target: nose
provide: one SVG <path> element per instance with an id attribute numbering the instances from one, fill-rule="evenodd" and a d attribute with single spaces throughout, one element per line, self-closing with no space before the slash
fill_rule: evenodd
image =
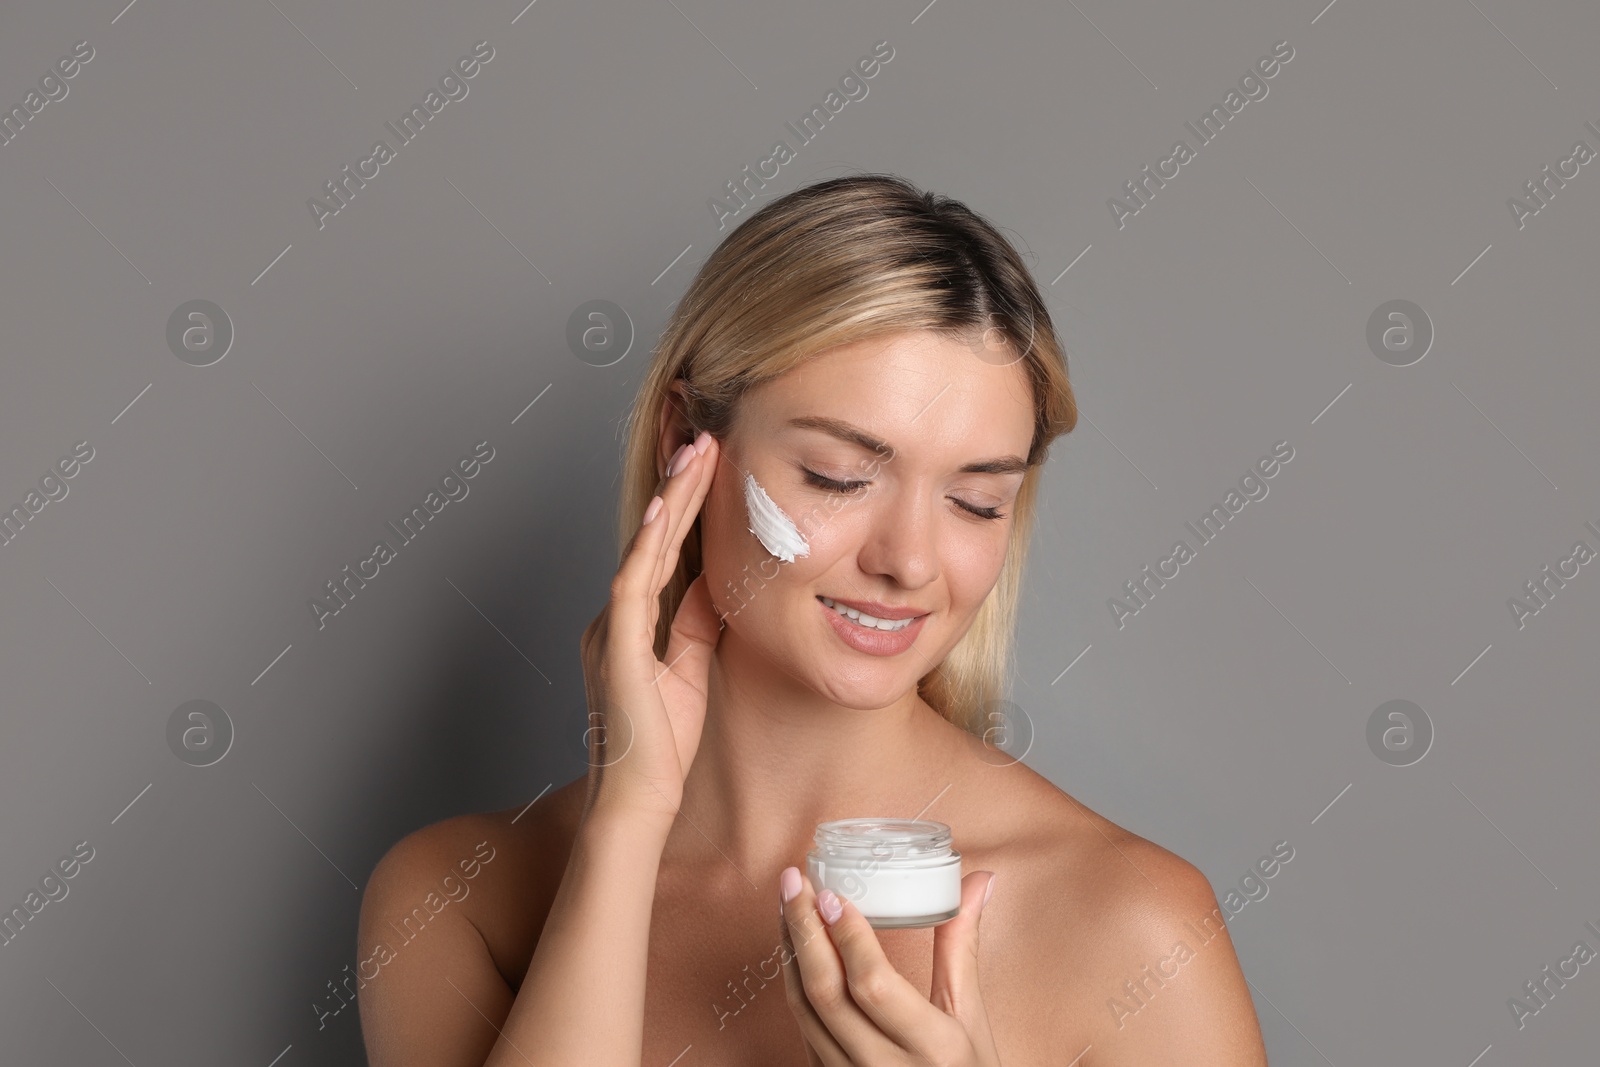
<path id="1" fill-rule="evenodd" d="M 937 579 L 940 573 L 935 525 L 936 519 L 935 503 L 928 494 L 913 484 L 899 486 L 894 492 L 882 492 L 874 503 L 866 535 L 858 556 L 858 563 L 864 573 L 889 577 L 900 587 L 910 590 L 918 589 Z"/>

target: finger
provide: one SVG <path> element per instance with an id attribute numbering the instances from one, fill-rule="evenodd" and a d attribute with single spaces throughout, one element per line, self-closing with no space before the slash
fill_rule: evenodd
<path id="1" fill-rule="evenodd" d="M 843 961 L 833 943 L 817 905 L 817 896 L 807 877 L 800 877 L 800 890 L 785 906 L 785 917 L 801 939 L 796 947 L 801 989 L 806 1000 L 852 1064 L 878 1063 L 899 1047 L 853 999 Z"/>
<path id="2" fill-rule="evenodd" d="M 702 571 L 686 588 L 673 624 L 673 639 L 668 648 L 682 647 L 684 643 L 690 641 L 705 645 L 716 645 L 725 626 L 714 604 L 709 587 L 709 577 Z"/>
<path id="3" fill-rule="evenodd" d="M 955 1042 L 964 1038 L 955 1022 L 937 1015 L 919 989 L 902 976 L 885 954 L 872 926 L 851 900 L 834 895 L 840 906 L 837 919 L 829 925 L 829 935 L 845 970 L 846 985 L 853 1002 L 868 1016 L 888 1041 L 926 1061 L 935 1062 L 949 1053 Z"/>
<path id="4" fill-rule="evenodd" d="M 641 524 L 622 563 L 612 580 L 605 628 L 606 648 L 610 647 L 614 635 L 621 634 L 631 641 L 641 634 L 653 643 L 653 632 L 647 628 L 649 599 L 653 591 L 647 586 L 655 572 L 667 524 L 664 502 L 655 506 L 657 513 Z M 649 515 L 651 508 L 647 505 L 645 515 Z"/>
<path id="5" fill-rule="evenodd" d="M 706 575 L 702 572 L 688 586 L 680 603 L 671 628 L 665 655 L 667 668 L 680 676 L 702 682 L 706 679 L 710 657 L 720 639 L 722 627 L 713 607 Z"/>
<path id="6" fill-rule="evenodd" d="M 796 927 L 791 926 L 789 914 L 790 903 L 781 904 L 780 932 L 781 938 L 780 963 L 784 978 L 786 1001 L 801 1031 L 806 1047 L 810 1067 L 850 1067 L 849 1059 L 818 1014 L 806 995 L 796 948 Z M 802 944 L 805 939 L 825 938 L 820 919 L 813 912 L 810 924 L 802 924 L 797 930 Z"/>
<path id="7" fill-rule="evenodd" d="M 705 434 L 705 453 L 696 452 L 692 445 L 681 461 L 685 464 L 670 478 L 662 494 L 671 517 L 671 522 L 657 571 L 653 577 L 653 587 L 657 592 L 664 587 L 677 565 L 682 544 L 699 513 L 702 504 L 709 491 L 716 464 L 715 439 Z"/>
<path id="8" fill-rule="evenodd" d="M 698 752 L 705 721 L 705 702 L 708 695 L 710 663 L 722 632 L 711 607 L 706 577 L 701 573 L 689 584 L 669 631 L 664 663 L 657 677 L 657 685 L 661 687 L 677 748 L 680 768 L 686 775 Z M 668 698 L 682 698 L 687 693 L 696 694 L 693 700 Z"/>
<path id="9" fill-rule="evenodd" d="M 663 473 L 656 481 L 656 491 L 651 495 L 651 499 L 661 498 L 662 505 L 661 510 L 667 513 L 667 542 L 672 534 L 672 504 L 675 495 L 669 492 L 673 490 L 677 480 Z M 645 533 L 646 522 L 640 522 L 622 553 L 624 564 L 633 555 Z M 653 568 L 650 572 L 650 581 L 654 582 L 658 573 L 659 555 L 653 558 Z M 668 469 L 679 455 L 675 453 L 667 462 Z M 651 508 L 646 504 L 646 512 Z M 692 454 L 693 446 L 689 446 Z"/>
<path id="10" fill-rule="evenodd" d="M 978 965 L 979 923 L 985 904 L 985 896 L 995 876 L 992 871 L 976 871 L 962 878 L 960 911 L 956 917 L 936 927 L 934 935 L 932 973 L 929 1000 L 937 1007 L 962 1022 L 968 1033 L 977 1037 L 988 1030 L 988 1018 L 980 995 Z"/>
<path id="11" fill-rule="evenodd" d="M 648 587 L 649 603 L 646 621 L 653 642 L 659 615 L 659 595 L 664 582 L 663 562 L 674 541 L 676 526 L 675 507 L 680 479 L 675 476 L 686 452 L 693 454 L 693 447 L 685 445 L 680 447 L 668 460 L 654 490 L 655 495 L 662 499 L 662 521 L 665 533 L 654 556 Z"/>
<path id="12" fill-rule="evenodd" d="M 651 600 L 648 621 L 652 638 L 656 632 L 659 613 L 659 594 L 677 561 L 677 550 L 685 529 L 684 519 L 687 514 L 692 522 L 692 513 L 686 505 L 685 494 L 694 492 L 697 472 L 694 462 L 699 456 L 692 441 L 682 446 L 667 460 L 655 492 L 662 498 L 667 531 L 655 560 L 655 565 L 650 577 Z"/>
<path id="13" fill-rule="evenodd" d="M 715 441 L 708 432 L 702 432 L 693 440 L 681 445 L 663 464 L 655 490 L 656 494 L 664 496 L 668 488 L 676 484 L 684 472 L 696 466 L 696 462 L 706 449 L 701 443 L 702 438 L 708 443 Z"/>
<path id="14" fill-rule="evenodd" d="M 684 486 L 691 479 L 667 476 L 655 497 L 660 499 L 659 514 L 636 531 L 617 579 L 627 571 L 626 598 L 641 605 L 643 610 L 636 615 L 632 610 L 621 613 L 618 622 L 626 618 L 628 628 L 639 627 L 648 637 L 653 647 L 660 590 L 664 581 L 663 561 L 669 546 L 674 546 L 674 564 L 676 559 L 674 536 L 675 515 L 680 541 Z M 691 462 L 688 467 L 680 468 L 677 474 L 681 475 L 694 468 Z M 691 446 L 685 458 L 693 459 L 696 454 Z M 612 592 L 618 592 L 615 580 Z"/>

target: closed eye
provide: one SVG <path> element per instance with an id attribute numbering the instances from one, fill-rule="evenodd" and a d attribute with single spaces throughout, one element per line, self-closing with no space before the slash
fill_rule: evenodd
<path id="1" fill-rule="evenodd" d="M 828 478 L 807 468 L 801 467 L 806 482 L 816 487 L 835 492 L 850 493 L 867 486 L 871 482 L 862 480 L 840 481 Z M 991 520 L 996 520 L 1005 517 L 1004 513 L 993 507 L 977 507 L 955 498 L 951 498 L 960 508 L 980 518 Z"/>
<path id="2" fill-rule="evenodd" d="M 852 492 L 869 484 L 869 481 L 837 481 L 824 476 L 807 468 L 801 467 L 803 474 L 807 482 L 817 487 L 836 492 Z"/>

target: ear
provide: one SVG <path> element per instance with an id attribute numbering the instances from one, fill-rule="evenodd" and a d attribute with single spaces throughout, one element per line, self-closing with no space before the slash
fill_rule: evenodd
<path id="1" fill-rule="evenodd" d="M 697 432 L 688 419 L 686 413 L 686 399 L 682 379 L 675 379 L 668 387 L 658 410 L 657 425 L 656 469 L 659 478 L 664 478 L 668 463 L 681 445 L 692 442 Z"/>

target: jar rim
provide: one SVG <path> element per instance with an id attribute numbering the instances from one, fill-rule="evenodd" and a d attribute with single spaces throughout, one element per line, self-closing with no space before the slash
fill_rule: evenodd
<path id="1" fill-rule="evenodd" d="M 929 820 L 864 817 L 822 822 L 815 828 L 814 841 L 819 848 L 830 851 L 846 851 L 867 850 L 880 855 L 948 851 L 952 838 L 951 828 L 945 823 Z"/>

